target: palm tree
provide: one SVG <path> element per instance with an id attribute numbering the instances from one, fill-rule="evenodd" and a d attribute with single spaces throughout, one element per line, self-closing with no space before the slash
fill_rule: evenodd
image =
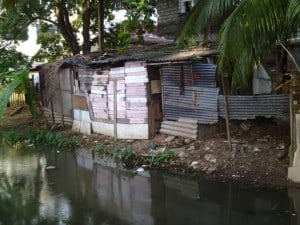
<path id="1" fill-rule="evenodd" d="M 258 64 L 269 54 L 275 49 L 283 49 L 288 52 L 288 47 L 289 40 L 297 35 L 300 27 L 300 0 L 199 0 L 195 7 L 188 16 L 179 37 L 179 41 L 182 41 L 188 34 L 203 31 L 206 25 L 217 19 L 224 18 L 221 28 L 218 35 L 218 45 L 219 51 L 218 70 L 219 74 L 227 74 L 232 76 L 232 87 L 234 91 L 238 86 L 243 87 L 247 87 L 248 83 L 247 81 L 254 64 Z"/>

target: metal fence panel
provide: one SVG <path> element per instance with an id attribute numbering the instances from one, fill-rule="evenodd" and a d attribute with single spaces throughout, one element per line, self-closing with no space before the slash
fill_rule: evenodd
<path id="1" fill-rule="evenodd" d="M 258 116 L 271 117 L 286 119 L 290 118 L 289 117 L 289 95 L 282 95 L 276 94 L 278 95 L 268 95 L 246 96 L 227 96 L 228 105 L 228 109 L 229 119 L 243 120 L 250 119 L 254 119 Z M 220 117 L 225 118 L 224 111 L 224 96 L 220 94 L 219 99 L 219 107 Z"/>

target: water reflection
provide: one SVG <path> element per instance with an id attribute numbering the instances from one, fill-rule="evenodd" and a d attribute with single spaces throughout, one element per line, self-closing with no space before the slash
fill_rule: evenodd
<path id="1" fill-rule="evenodd" d="M 94 163 L 92 157 L 87 155 L 52 151 L 36 152 L 32 149 L 12 149 L 1 147 L 0 152 L 0 225 L 13 224 L 38 224 L 119 225 L 161 225 L 202 224 L 207 225 L 246 224 L 300 224 L 298 213 L 300 213 L 300 191 L 296 189 L 278 191 L 243 188 L 219 183 L 209 182 L 202 180 L 194 180 L 184 179 L 160 173 L 147 173 L 137 176 L 133 174 L 107 168 Z M 46 165 L 55 165 L 58 169 L 49 171 L 45 170 Z"/>

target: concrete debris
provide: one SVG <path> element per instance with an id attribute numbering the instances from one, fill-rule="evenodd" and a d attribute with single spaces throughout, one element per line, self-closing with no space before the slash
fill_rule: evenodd
<path id="1" fill-rule="evenodd" d="M 216 163 L 216 159 L 214 158 L 213 157 L 211 154 L 208 154 L 204 155 L 204 158 L 207 162 L 215 164 Z"/>
<path id="2" fill-rule="evenodd" d="M 189 151 L 194 151 L 195 150 L 195 146 L 194 145 L 190 145 L 192 146 L 188 146 L 190 147 L 186 150 Z"/>
<path id="3" fill-rule="evenodd" d="M 207 174 L 210 174 L 216 171 L 218 169 L 214 166 L 210 167 L 208 167 L 206 171 Z"/>
<path id="4" fill-rule="evenodd" d="M 164 142 L 169 143 L 173 141 L 176 137 L 177 136 L 168 136 L 164 141 Z"/>
<path id="5" fill-rule="evenodd" d="M 256 146 L 253 148 L 253 152 L 261 152 L 263 150 L 261 149 Z"/>
<path id="6" fill-rule="evenodd" d="M 190 167 L 194 168 L 192 169 L 197 169 L 198 167 L 199 162 L 197 161 L 193 161 L 190 165 Z"/>
<path id="7" fill-rule="evenodd" d="M 186 151 L 185 150 L 185 147 L 179 147 L 181 148 L 177 148 L 169 149 L 169 151 L 171 151 L 178 155 L 182 152 Z"/>
<path id="8" fill-rule="evenodd" d="M 251 126 L 250 124 L 243 122 L 240 124 L 240 127 L 245 131 L 246 131 L 250 130 Z"/>
<path id="9" fill-rule="evenodd" d="M 189 138 L 185 139 L 184 140 L 185 145 L 186 144 L 190 144 L 193 140 Z"/>

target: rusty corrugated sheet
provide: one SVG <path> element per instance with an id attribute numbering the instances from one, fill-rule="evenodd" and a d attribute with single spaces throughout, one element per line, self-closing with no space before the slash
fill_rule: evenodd
<path id="1" fill-rule="evenodd" d="M 228 106 L 229 119 L 243 120 L 250 119 L 254 119 L 258 116 L 271 117 L 286 119 L 289 119 L 289 95 L 258 95 L 256 96 L 227 96 Z M 219 105 L 220 117 L 224 118 L 224 96 L 220 94 L 219 99 Z"/>
<path id="2" fill-rule="evenodd" d="M 164 66 L 162 69 L 163 77 L 162 81 L 164 86 L 180 86 L 181 82 L 180 74 L 181 74 L 182 69 L 183 67 L 183 71 L 184 75 L 183 74 L 184 85 L 198 87 L 216 87 L 216 65 L 212 64 L 207 64 L 197 63 L 195 64 L 176 65 L 168 66 Z"/>
<path id="3" fill-rule="evenodd" d="M 163 101 L 164 115 L 164 120 L 176 120 L 180 117 L 187 117 L 197 119 L 200 124 L 213 124 L 218 122 L 218 102 L 219 88 L 216 88 L 216 80 L 215 76 L 216 66 L 211 64 L 205 64 L 197 63 L 195 64 L 176 65 L 170 66 L 164 66 L 162 70 Z"/>

